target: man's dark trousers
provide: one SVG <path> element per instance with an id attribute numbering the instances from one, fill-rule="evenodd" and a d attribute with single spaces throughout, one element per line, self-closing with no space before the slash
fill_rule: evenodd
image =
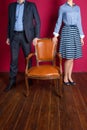
<path id="1" fill-rule="evenodd" d="M 16 76 L 18 71 L 18 59 L 20 47 L 22 47 L 23 52 L 25 57 L 27 57 L 30 52 L 30 45 L 27 40 L 25 36 L 24 30 L 23 32 L 18 32 L 14 31 L 13 39 L 12 40 L 10 44 L 11 50 L 11 58 L 10 73 L 10 80 L 14 80 L 15 81 L 16 80 Z"/>

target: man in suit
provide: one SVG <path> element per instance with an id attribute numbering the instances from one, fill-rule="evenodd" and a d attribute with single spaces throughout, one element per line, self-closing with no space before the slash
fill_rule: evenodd
<path id="1" fill-rule="evenodd" d="M 32 39 L 34 44 L 35 43 L 36 44 L 38 37 L 39 39 L 40 33 L 40 18 L 35 4 L 31 2 L 29 2 L 25 0 L 17 0 L 17 2 L 12 3 L 9 5 L 8 16 L 9 14 L 8 19 L 8 35 L 6 43 L 9 45 L 10 45 L 11 53 L 11 58 L 10 71 L 10 75 L 9 77 L 10 81 L 6 88 L 5 87 L 5 91 L 8 91 L 15 86 L 16 82 L 16 78 L 18 70 L 18 60 L 19 50 L 21 46 L 25 57 L 27 57 L 30 52 L 30 50 Z"/>

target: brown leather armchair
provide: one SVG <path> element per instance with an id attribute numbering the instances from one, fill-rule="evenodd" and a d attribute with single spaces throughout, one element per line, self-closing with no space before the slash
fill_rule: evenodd
<path id="1" fill-rule="evenodd" d="M 50 80 L 57 79 L 55 80 L 54 81 L 55 85 L 56 83 L 57 93 L 58 95 L 62 96 L 62 60 L 59 54 L 58 52 L 57 54 L 57 48 L 56 43 L 55 45 L 52 41 L 52 39 L 44 38 L 45 39 L 40 39 L 38 40 L 36 45 L 35 46 L 35 53 L 33 53 L 29 54 L 27 58 L 26 59 L 26 63 L 25 76 L 26 90 L 27 88 L 26 95 L 27 97 L 29 94 L 29 84 L 28 79 L 33 79 L 46 80 Z M 33 66 L 29 68 L 29 61 L 32 56 L 36 56 L 36 66 Z M 56 55 L 58 59 L 59 57 L 59 65 L 60 66 L 56 65 Z M 44 64 L 40 64 L 42 61 L 43 63 Z M 57 86 L 58 88 L 59 86 L 59 92 L 58 90 Z M 45 65 L 44 63 L 45 61 L 46 63 Z M 50 62 L 50 64 L 47 63 Z"/>

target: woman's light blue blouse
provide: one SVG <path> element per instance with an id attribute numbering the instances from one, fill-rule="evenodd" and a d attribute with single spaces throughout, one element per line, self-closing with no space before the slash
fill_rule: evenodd
<path id="1" fill-rule="evenodd" d="M 63 21 L 64 25 L 76 25 L 78 28 L 80 33 L 80 37 L 83 38 L 84 36 L 84 35 L 81 22 L 81 18 L 80 7 L 76 5 L 71 6 L 67 3 L 66 3 L 62 5 L 61 5 L 59 9 L 59 14 L 56 24 L 53 34 L 56 36 L 57 36 L 59 35 L 59 31 Z"/>

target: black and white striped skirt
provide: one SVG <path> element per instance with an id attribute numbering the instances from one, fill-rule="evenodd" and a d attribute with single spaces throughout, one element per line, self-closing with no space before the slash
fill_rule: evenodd
<path id="1" fill-rule="evenodd" d="M 62 58 L 71 59 L 76 59 L 82 57 L 82 47 L 80 38 L 80 34 L 77 26 L 73 25 L 67 26 L 66 24 L 62 29 L 60 42 L 60 46 L 59 51 L 62 57 Z"/>

